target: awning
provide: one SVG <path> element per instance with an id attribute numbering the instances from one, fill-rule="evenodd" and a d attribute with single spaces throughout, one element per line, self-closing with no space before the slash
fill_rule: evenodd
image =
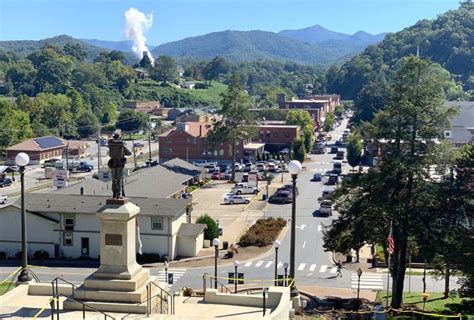
<path id="1" fill-rule="evenodd" d="M 266 143 L 249 143 L 244 145 L 244 150 L 258 150 L 264 148 L 265 144 Z"/>

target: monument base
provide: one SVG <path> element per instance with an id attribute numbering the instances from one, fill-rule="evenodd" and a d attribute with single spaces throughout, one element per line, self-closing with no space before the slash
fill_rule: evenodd
<path id="1" fill-rule="evenodd" d="M 107 312 L 146 313 L 147 286 L 151 279 L 148 270 L 143 269 L 136 261 L 136 217 L 140 211 L 139 207 L 126 201 L 122 204 L 118 204 L 116 200 L 126 200 L 124 199 L 113 199 L 113 204 L 108 199 L 106 205 L 96 214 L 100 221 L 100 266 L 98 270 L 84 280 L 84 284 L 75 290 L 71 298 L 64 301 L 62 308 L 72 310 L 82 310 L 84 303 L 98 310 Z M 156 286 L 152 286 L 152 296 L 156 290 Z M 156 304 L 158 299 L 151 299 Z"/>

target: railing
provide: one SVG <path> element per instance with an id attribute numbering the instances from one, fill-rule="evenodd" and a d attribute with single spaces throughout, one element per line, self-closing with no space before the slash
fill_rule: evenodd
<path id="1" fill-rule="evenodd" d="M 226 286 L 213 276 L 208 274 L 209 273 L 205 273 L 203 276 L 203 293 L 205 294 L 207 288 L 206 285 L 206 278 L 210 279 L 209 280 L 209 288 L 213 288 L 217 283 L 217 286 L 218 292 L 223 293 L 233 293 L 233 291 Z M 213 284 L 214 281 L 214 286 Z"/>
<path id="2" fill-rule="evenodd" d="M 152 313 L 152 303 L 153 299 L 159 297 L 160 301 L 160 305 L 159 312 L 161 314 L 170 314 L 175 315 L 175 295 L 164 289 L 154 282 L 150 281 L 146 286 L 147 294 L 147 317 Z M 153 287 L 159 288 L 159 292 L 155 295 L 152 294 L 153 290 Z"/>
<path id="3" fill-rule="evenodd" d="M 115 318 L 85 303 L 76 300 L 72 298 L 74 296 L 75 290 L 78 286 L 71 282 L 60 277 L 57 277 L 51 281 L 52 287 L 51 312 L 51 319 L 54 320 L 54 315 L 56 315 L 56 320 L 60 320 L 60 309 L 59 305 L 61 296 L 66 298 L 72 301 L 82 305 L 82 310 L 83 320 L 87 319 L 86 318 L 86 310 L 97 312 L 103 315 L 105 320 L 109 319 L 115 319 Z M 58 285 L 60 281 L 71 285 L 72 289 L 72 295 L 68 296 L 60 293 L 59 290 L 59 285 Z"/>

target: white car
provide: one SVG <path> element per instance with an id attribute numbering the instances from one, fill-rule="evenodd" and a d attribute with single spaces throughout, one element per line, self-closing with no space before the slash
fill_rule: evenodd
<path id="1" fill-rule="evenodd" d="M 250 163 L 246 163 L 243 168 L 243 172 L 250 172 L 254 170 L 254 165 Z"/>
<path id="2" fill-rule="evenodd" d="M 266 164 L 263 162 L 258 162 L 256 166 L 257 171 L 265 171 L 266 169 Z"/>
<path id="3" fill-rule="evenodd" d="M 8 196 L 6 196 L 0 195 L 0 204 L 6 204 L 8 199 Z"/>
<path id="4" fill-rule="evenodd" d="M 250 200 L 246 198 L 241 195 L 232 194 L 228 194 L 224 199 L 224 203 L 227 204 L 249 204 L 250 202 Z"/>
<path id="5" fill-rule="evenodd" d="M 232 189 L 231 191 L 237 195 L 244 194 L 259 194 L 257 193 L 261 190 L 260 189 L 259 187 L 248 186 L 248 184 L 244 183 L 237 183 Z"/>
<path id="6" fill-rule="evenodd" d="M 272 172 L 276 172 L 278 169 L 278 164 L 271 162 L 269 163 L 268 164 L 268 171 Z"/>
<path id="7" fill-rule="evenodd" d="M 238 172 L 242 171 L 243 166 L 242 165 L 241 163 L 235 163 L 235 171 Z"/>

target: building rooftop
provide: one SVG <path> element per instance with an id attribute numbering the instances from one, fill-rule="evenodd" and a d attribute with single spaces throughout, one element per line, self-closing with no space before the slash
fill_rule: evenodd
<path id="1" fill-rule="evenodd" d="M 458 114 L 450 119 L 450 123 L 453 127 L 458 126 L 468 127 L 473 128 L 474 126 L 474 101 L 445 101 L 445 106 L 458 108 Z"/>
<path id="2" fill-rule="evenodd" d="M 298 125 L 294 125 L 278 124 L 267 124 L 263 125 L 259 125 L 258 128 L 296 128 L 300 127 Z"/>
<path id="3" fill-rule="evenodd" d="M 7 150 L 24 151 L 41 151 L 58 148 L 66 146 L 63 140 L 57 137 L 51 136 L 46 136 L 44 137 L 32 138 L 19 143 L 9 147 Z"/>
<path id="4" fill-rule="evenodd" d="M 196 166 L 179 158 L 175 158 L 160 164 L 169 170 L 173 171 L 174 172 L 195 176 L 199 175 L 206 171 L 206 169 L 199 167 Z"/>
<path id="5" fill-rule="evenodd" d="M 25 199 L 25 206 L 27 211 L 38 213 L 58 213 L 63 212 L 89 214 L 94 214 L 100 211 L 110 196 L 73 195 L 56 193 L 43 194 L 39 193 L 29 193 Z M 140 215 L 161 216 L 169 216 L 174 217 L 182 213 L 191 203 L 191 199 L 156 199 L 140 197 L 129 197 L 129 201 L 140 207 Z M 20 209 L 19 199 L 12 205 Z"/>
<path id="6" fill-rule="evenodd" d="M 187 223 L 182 223 L 178 231 L 178 236 L 182 236 L 191 237 L 195 238 L 201 234 L 206 227 L 206 224 L 201 224 L 195 223 L 197 224 Z"/>

